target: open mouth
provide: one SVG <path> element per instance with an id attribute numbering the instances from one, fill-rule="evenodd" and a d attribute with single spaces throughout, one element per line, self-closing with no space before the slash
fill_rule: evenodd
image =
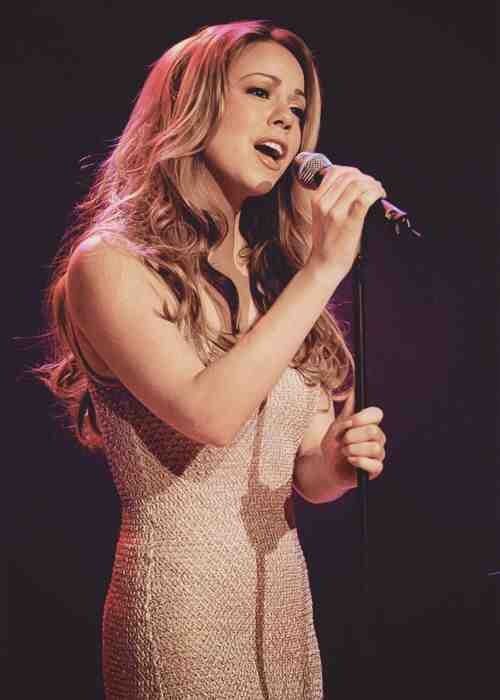
<path id="1" fill-rule="evenodd" d="M 271 146 L 267 144 L 256 144 L 255 149 L 267 156 L 271 157 L 276 163 L 283 157 L 281 151 L 276 147 Z"/>

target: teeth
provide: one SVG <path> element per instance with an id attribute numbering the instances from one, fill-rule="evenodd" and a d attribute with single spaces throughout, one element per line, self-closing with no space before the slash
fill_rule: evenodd
<path id="1" fill-rule="evenodd" d="M 261 145 L 266 146 L 268 147 L 276 151 L 277 151 L 279 158 L 283 155 L 284 150 L 281 144 L 271 141 L 265 141 L 267 142 L 262 142 L 257 145 Z"/>

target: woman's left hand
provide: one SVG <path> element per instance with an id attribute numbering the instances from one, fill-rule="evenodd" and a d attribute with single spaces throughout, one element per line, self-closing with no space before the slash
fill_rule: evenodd
<path id="1" fill-rule="evenodd" d="M 354 400 L 350 396 L 339 417 L 332 422 L 321 443 L 322 452 L 330 474 L 339 488 L 347 491 L 357 486 L 356 468 L 360 468 L 366 471 L 370 480 L 378 477 L 383 472 L 383 463 L 386 453 L 384 447 L 387 438 L 379 425 L 383 417 L 383 413 L 381 409 L 375 406 L 368 407 L 357 413 L 349 415 Z"/>

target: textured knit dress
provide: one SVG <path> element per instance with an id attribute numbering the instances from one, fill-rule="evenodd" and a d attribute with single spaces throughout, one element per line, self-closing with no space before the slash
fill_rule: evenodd
<path id="1" fill-rule="evenodd" d="M 106 696 L 109 700 L 266 699 L 313 700 L 323 698 L 321 663 L 315 632 L 307 568 L 295 526 L 290 520 L 291 484 L 295 453 L 319 400 L 320 387 L 307 387 L 297 369 L 287 367 L 263 404 L 249 419 L 229 446 L 217 447 L 195 442 L 158 419 L 119 382 L 101 382 L 97 374 L 90 375 L 90 393 L 104 441 L 104 450 L 121 500 L 122 520 L 103 618 L 103 667 Z"/>

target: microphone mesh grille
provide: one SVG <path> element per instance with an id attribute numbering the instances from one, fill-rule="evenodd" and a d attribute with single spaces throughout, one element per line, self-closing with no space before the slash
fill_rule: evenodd
<path id="1" fill-rule="evenodd" d="M 322 169 L 333 165 L 329 159 L 324 155 L 320 153 L 304 152 L 300 152 L 296 157 L 294 161 L 294 169 L 296 177 L 300 183 L 307 186 L 313 184 L 316 176 Z"/>

